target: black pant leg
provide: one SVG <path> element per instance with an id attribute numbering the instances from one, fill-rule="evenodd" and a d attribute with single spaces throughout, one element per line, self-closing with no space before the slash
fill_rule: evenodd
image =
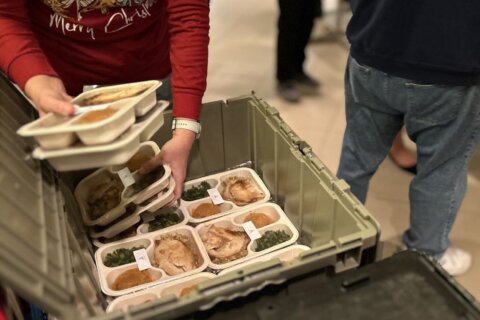
<path id="1" fill-rule="evenodd" d="M 301 0 L 297 2 L 299 6 L 301 3 L 301 14 L 298 33 L 295 46 L 297 49 L 295 52 L 295 74 L 302 73 L 303 71 L 303 65 L 305 61 L 306 57 L 306 47 L 309 41 L 310 37 L 314 24 L 316 13 L 316 8 L 318 0 Z"/>
<path id="2" fill-rule="evenodd" d="M 309 0 L 279 0 L 278 3 L 280 12 L 278 22 L 277 54 L 277 71 L 276 76 L 278 81 L 292 80 L 296 72 L 296 62 L 298 58 L 297 38 L 301 29 L 300 24 L 301 24 L 302 6 L 298 4 Z"/>

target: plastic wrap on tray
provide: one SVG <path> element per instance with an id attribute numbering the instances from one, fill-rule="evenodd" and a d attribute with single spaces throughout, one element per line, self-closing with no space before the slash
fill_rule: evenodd
<path id="1" fill-rule="evenodd" d="M 208 259 L 197 233 L 190 226 L 181 226 L 168 230 L 161 230 L 137 236 L 100 247 L 95 254 L 95 258 L 101 286 L 103 293 L 112 296 L 118 296 L 136 291 L 201 272 L 207 267 Z M 127 249 L 145 247 L 152 267 L 139 274 L 136 262 L 128 263 L 114 267 L 106 266 L 107 255 L 112 254 L 119 249 Z"/>
<path id="2" fill-rule="evenodd" d="M 126 311 L 131 306 L 144 303 L 165 297 L 169 295 L 174 295 L 180 298 L 187 297 L 190 293 L 196 289 L 198 285 L 215 277 L 215 274 L 203 272 L 193 275 L 161 285 L 156 286 L 154 287 L 117 298 L 112 301 L 107 308 L 107 312 L 118 310 Z"/>
<path id="3" fill-rule="evenodd" d="M 270 192 L 254 170 L 247 168 L 236 169 L 208 176 L 185 183 L 184 189 L 181 202 L 181 208 L 185 215 L 189 218 L 189 222 L 196 224 L 227 215 L 238 210 L 244 209 L 270 200 Z M 217 205 L 213 203 L 207 192 L 208 189 L 215 189 L 223 197 L 224 203 Z"/>
<path id="4" fill-rule="evenodd" d="M 258 205 L 199 225 L 195 228 L 209 257 L 209 267 L 216 270 L 222 270 L 254 258 L 293 244 L 297 241 L 299 234 L 297 230 L 280 207 L 272 203 L 264 203 Z M 262 238 L 252 241 L 242 226 L 243 223 L 250 221 L 255 225 L 257 220 L 263 222 L 257 229 Z M 261 219 L 256 219 L 251 217 L 261 217 Z"/>
<path id="5" fill-rule="evenodd" d="M 105 226 L 126 213 L 126 206 L 132 203 L 140 204 L 153 197 L 167 187 L 170 192 L 167 198 L 163 200 L 162 206 L 173 200 L 173 188 L 170 181 L 171 170 L 169 166 L 165 165 L 158 168 L 146 175 L 142 176 L 138 175 L 136 170 L 132 173 L 136 180 L 135 184 L 125 188 L 118 174 L 121 168 L 128 167 L 129 163 L 123 165 L 99 169 L 82 180 L 77 186 L 75 190 L 75 196 L 80 208 L 83 222 L 88 226 L 97 225 Z M 139 151 L 131 159 L 140 154 L 145 155 L 144 162 L 160 152 L 159 147 L 153 142 L 149 141 L 141 144 Z M 142 205 L 148 209 L 157 210 L 159 207 L 151 205 Z M 138 170 L 138 164 L 135 165 Z"/>

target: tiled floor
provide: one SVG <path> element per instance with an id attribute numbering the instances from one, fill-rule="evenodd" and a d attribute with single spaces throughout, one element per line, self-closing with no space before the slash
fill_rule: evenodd
<path id="1" fill-rule="evenodd" d="M 257 96 L 263 98 L 278 109 L 286 122 L 304 139 L 310 144 L 317 155 L 333 172 L 337 170 L 344 127 L 343 71 L 347 55 L 347 48 L 342 43 L 313 41 L 308 50 L 307 70 L 323 83 L 319 96 L 307 96 L 297 105 L 286 104 L 276 96 L 274 78 L 276 22 L 277 13 L 276 0 L 261 0 L 225 1 L 213 0 L 211 10 L 211 37 L 208 88 L 204 100 L 209 101 L 237 96 L 255 91 Z M 390 161 L 386 159 L 372 181 L 366 206 L 381 224 L 382 232 L 381 239 L 390 244 L 398 244 L 402 233 L 408 225 L 408 185 L 412 177 L 396 168 Z M 465 275 L 457 278 L 476 298 L 480 300 L 480 288 L 477 284 L 480 279 L 480 239 L 477 235 L 480 224 L 479 206 L 480 202 L 480 155 L 472 163 L 469 182 L 469 189 L 451 236 L 453 243 L 474 253 L 474 267 Z M 312 37 L 316 39 L 317 29 Z"/>

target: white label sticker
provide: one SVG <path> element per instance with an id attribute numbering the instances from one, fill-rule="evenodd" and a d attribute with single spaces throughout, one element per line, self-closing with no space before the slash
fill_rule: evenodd
<path id="1" fill-rule="evenodd" d="M 247 222 L 243 223 L 242 226 L 247 234 L 250 238 L 253 241 L 258 239 L 262 237 L 260 233 L 251 220 Z"/>
<path id="2" fill-rule="evenodd" d="M 143 222 L 147 223 L 148 222 L 155 220 L 155 215 L 151 212 L 145 212 L 141 214 L 141 219 L 142 217 Z"/>
<path id="3" fill-rule="evenodd" d="M 146 249 L 142 248 L 144 249 L 140 249 L 133 252 L 139 271 L 142 271 L 148 269 L 152 267 L 149 259 L 147 253 Z"/>
<path id="4" fill-rule="evenodd" d="M 135 182 L 135 180 L 132 175 L 128 167 L 126 167 L 118 171 L 118 175 L 120 178 L 122 182 L 125 187 L 126 188 L 134 184 Z"/>
<path id="5" fill-rule="evenodd" d="M 208 189 L 207 191 L 213 203 L 213 204 L 218 205 L 224 203 L 224 200 L 217 189 L 213 188 L 212 189 Z"/>

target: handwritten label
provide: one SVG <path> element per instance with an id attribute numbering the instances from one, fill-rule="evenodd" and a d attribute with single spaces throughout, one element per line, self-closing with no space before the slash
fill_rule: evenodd
<path id="1" fill-rule="evenodd" d="M 152 267 L 149 259 L 147 253 L 146 249 L 142 248 L 144 249 L 140 249 L 133 252 L 139 271 L 142 271 L 148 269 Z"/>
<path id="2" fill-rule="evenodd" d="M 135 180 L 132 175 L 128 167 L 126 167 L 118 171 L 118 175 L 120 178 L 122 182 L 125 187 L 126 188 L 134 184 L 135 182 Z"/>
<path id="3" fill-rule="evenodd" d="M 252 241 L 256 240 L 262 237 L 260 233 L 251 220 L 247 222 L 243 223 L 242 226 L 249 237 Z"/>
<path id="4" fill-rule="evenodd" d="M 213 204 L 218 205 L 224 203 L 224 200 L 217 189 L 213 188 L 212 189 L 208 189 L 207 191 L 209 195 L 211 200 L 212 200 Z"/>

